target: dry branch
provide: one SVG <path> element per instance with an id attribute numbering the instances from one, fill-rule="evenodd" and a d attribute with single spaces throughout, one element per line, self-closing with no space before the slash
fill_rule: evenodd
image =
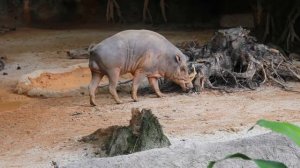
<path id="1" fill-rule="evenodd" d="M 210 42 L 203 46 L 198 45 L 197 42 L 189 42 L 178 44 L 178 47 L 190 58 L 190 64 L 196 66 L 197 75 L 194 81 L 195 91 L 200 91 L 203 87 L 203 85 L 210 88 L 219 89 L 221 88 L 227 91 L 231 88 L 237 88 L 246 89 L 244 88 L 254 89 L 263 84 L 268 80 L 281 86 L 286 89 L 289 88 L 286 83 L 286 79 L 300 80 L 300 70 L 279 51 L 262 44 L 258 44 L 255 38 L 249 35 L 249 31 L 242 28 L 234 28 L 230 29 L 222 30 L 217 31 Z M 210 81 L 212 80 L 214 84 Z"/>
<path id="2" fill-rule="evenodd" d="M 108 0 L 107 2 L 106 17 L 107 21 L 110 22 L 110 21 L 114 23 L 115 21 L 115 16 L 114 18 L 115 13 L 114 9 L 116 9 L 116 12 L 120 23 L 124 23 L 125 21 L 125 19 L 124 19 L 122 14 L 121 11 L 120 7 L 116 0 Z"/>
<path id="3" fill-rule="evenodd" d="M 160 0 L 160 6 L 163 18 L 165 23 L 167 23 L 167 20 L 165 8 L 165 0 Z"/>
<path id="4" fill-rule="evenodd" d="M 151 14 L 148 5 L 149 7 L 149 0 L 144 0 L 143 13 L 143 22 L 146 22 L 147 20 L 147 13 L 151 23 L 153 23 L 152 16 Z"/>
<path id="5" fill-rule="evenodd" d="M 143 22 L 147 22 L 147 18 L 150 18 L 149 19 L 149 20 L 152 24 L 153 22 L 153 21 L 151 13 L 149 9 L 149 6 L 150 0 L 144 0 L 143 11 Z M 160 8 L 164 22 L 167 23 L 167 19 L 165 7 L 166 7 L 165 0 L 160 0 Z M 148 17 L 147 16 L 148 13 Z"/>
<path id="6" fill-rule="evenodd" d="M 300 8 L 299 6 L 295 6 L 291 11 L 288 16 L 287 23 L 287 25 L 280 38 L 279 37 L 279 42 L 285 42 L 286 48 L 288 50 L 290 50 L 291 46 L 295 41 L 295 40 L 300 41 L 300 37 L 296 34 L 294 26 L 296 21 L 300 16 Z"/>
<path id="7" fill-rule="evenodd" d="M 84 48 L 72 49 L 67 51 L 67 55 L 72 59 L 87 59 L 89 58 L 89 54 L 87 46 L 86 48 Z"/>

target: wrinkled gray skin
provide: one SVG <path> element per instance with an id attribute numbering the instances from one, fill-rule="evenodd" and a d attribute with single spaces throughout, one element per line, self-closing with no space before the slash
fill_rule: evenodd
<path id="1" fill-rule="evenodd" d="M 137 94 L 138 87 L 144 76 L 147 77 L 150 84 L 159 98 L 163 96 L 159 89 L 158 82 L 158 78 L 164 77 L 169 79 L 180 85 L 184 92 L 185 91 L 192 88 L 193 86 L 189 79 L 186 56 L 176 47 L 160 34 L 146 30 L 126 30 L 118 33 L 104 40 L 90 49 L 90 54 L 89 65 L 92 74 L 92 78 L 89 86 L 90 104 L 94 106 L 95 104 L 95 91 L 100 81 L 104 75 L 107 75 L 109 79 L 109 91 L 118 104 L 122 103 L 117 94 L 116 88 L 119 77 L 121 74 L 130 73 L 134 76 L 132 88 L 132 97 L 134 101 L 138 101 Z"/>

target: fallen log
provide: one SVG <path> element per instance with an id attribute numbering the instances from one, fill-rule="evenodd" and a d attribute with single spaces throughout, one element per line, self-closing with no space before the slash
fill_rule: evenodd
<path id="1" fill-rule="evenodd" d="M 85 48 L 73 49 L 72 49 L 68 51 L 67 50 L 67 55 L 72 59 L 88 59 L 89 57 L 88 47 Z"/>
<path id="2" fill-rule="evenodd" d="M 1 26 L 0 29 L 0 34 L 2 34 L 12 31 L 16 31 L 16 28 L 15 27 L 11 27 Z"/>

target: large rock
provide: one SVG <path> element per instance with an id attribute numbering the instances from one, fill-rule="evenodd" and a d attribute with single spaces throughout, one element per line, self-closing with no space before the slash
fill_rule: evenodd
<path id="1" fill-rule="evenodd" d="M 86 158 L 80 161 L 64 166 L 68 168 L 79 168 L 83 167 L 96 168 L 121 168 L 125 167 L 136 168 L 154 168 L 161 167 L 166 168 L 183 167 L 181 168 L 191 167 L 206 168 L 209 161 L 221 159 L 227 155 L 238 152 L 243 153 L 253 158 L 260 159 L 265 159 L 279 161 L 284 163 L 291 168 L 297 168 L 300 164 L 300 148 L 298 147 L 286 137 L 271 133 L 240 139 L 232 140 L 225 142 L 216 142 L 210 143 L 201 142 L 198 140 L 192 139 L 176 140 L 172 141 L 172 145 L 167 148 L 154 149 L 132 154 L 106 158 Z M 216 168 L 232 168 L 237 167 L 254 168 L 258 167 L 253 162 L 249 161 L 245 161 L 238 159 L 234 159 L 228 160 L 216 164 Z"/>

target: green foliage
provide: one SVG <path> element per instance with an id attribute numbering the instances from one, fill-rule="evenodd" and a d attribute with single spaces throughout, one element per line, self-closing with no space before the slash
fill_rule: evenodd
<path id="1" fill-rule="evenodd" d="M 280 162 L 272 161 L 257 159 L 252 160 L 256 163 L 259 168 L 286 168 L 288 167 L 284 164 Z"/>
<path id="2" fill-rule="evenodd" d="M 239 153 L 234 153 L 236 154 L 229 155 L 224 158 L 220 160 L 214 161 L 209 162 L 209 166 L 208 164 L 207 168 L 213 168 L 214 165 L 218 162 L 228 159 L 237 158 L 245 160 L 249 160 L 254 161 L 259 168 L 286 168 L 288 167 L 284 164 L 279 162 L 266 160 L 257 159 L 253 159 L 249 157 L 246 155 Z"/>
<path id="3" fill-rule="evenodd" d="M 260 119 L 262 120 L 257 121 L 256 125 L 270 129 L 275 132 L 285 135 L 295 142 L 299 147 L 300 145 L 300 127 L 297 126 L 293 124 L 285 122 L 281 122 L 271 121 Z M 229 155 L 222 159 L 215 161 L 211 161 L 207 167 L 208 168 L 213 168 L 214 165 L 218 162 L 228 159 L 237 158 L 245 160 L 250 160 L 254 162 L 260 168 L 286 168 L 288 167 L 284 164 L 279 162 L 274 161 L 257 159 L 253 159 L 249 157 L 246 155 L 239 153 L 234 153 L 236 154 Z M 248 130 L 251 130 L 255 127 L 253 126 Z"/>
<path id="4" fill-rule="evenodd" d="M 300 127 L 297 126 L 293 124 L 285 122 L 268 121 L 266 120 L 260 120 L 258 121 L 257 121 L 256 125 L 270 129 L 275 132 L 280 133 L 287 136 L 288 137 L 292 140 L 299 146 L 300 146 Z M 251 130 L 253 127 L 249 129 Z"/>

